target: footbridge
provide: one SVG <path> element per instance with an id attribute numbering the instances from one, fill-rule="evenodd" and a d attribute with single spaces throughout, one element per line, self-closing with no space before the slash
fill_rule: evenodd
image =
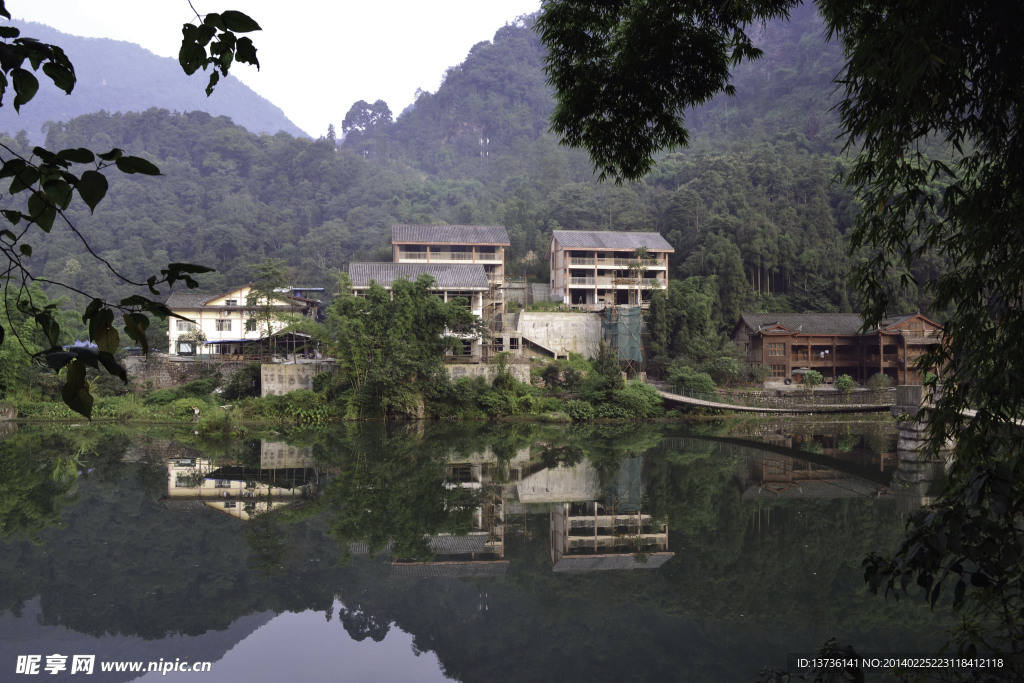
<path id="1" fill-rule="evenodd" d="M 769 413 L 784 414 L 889 412 L 892 403 L 863 403 L 835 404 L 810 402 L 806 404 L 781 407 L 771 407 L 755 400 L 743 403 L 733 402 L 731 397 L 724 400 L 720 397 L 688 395 L 668 391 L 665 387 L 651 385 L 668 404 L 682 405 L 737 412 Z"/>

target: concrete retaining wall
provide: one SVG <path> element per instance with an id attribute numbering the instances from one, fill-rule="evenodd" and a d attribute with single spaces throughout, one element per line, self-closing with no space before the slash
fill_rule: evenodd
<path id="1" fill-rule="evenodd" d="M 297 389 L 313 390 L 313 379 L 316 375 L 326 372 L 333 372 L 335 368 L 334 363 L 313 362 L 311 363 L 265 364 L 261 365 L 262 396 L 286 394 Z"/>
<path id="2" fill-rule="evenodd" d="M 520 314 L 517 331 L 520 336 L 554 353 L 559 357 L 566 357 L 570 352 L 582 354 L 587 359 L 596 357 L 601 339 L 601 319 L 597 313 L 559 313 L 525 312 Z"/>
<path id="3" fill-rule="evenodd" d="M 463 378 L 473 378 L 483 375 L 489 384 L 493 381 L 498 369 L 496 365 L 488 364 L 452 364 L 446 366 L 450 376 L 453 381 Z M 529 384 L 531 380 L 529 364 L 510 362 L 506 367 L 514 378 L 523 383 Z"/>

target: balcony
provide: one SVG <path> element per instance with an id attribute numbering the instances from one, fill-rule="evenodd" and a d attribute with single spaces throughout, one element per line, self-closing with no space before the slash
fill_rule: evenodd
<path id="1" fill-rule="evenodd" d="M 500 255 L 495 253 L 481 252 L 474 254 L 470 252 L 432 251 L 399 251 L 398 262 L 417 263 L 442 263 L 447 262 L 500 264 L 502 260 Z"/>
<path id="2" fill-rule="evenodd" d="M 578 257 L 569 257 L 569 266 L 583 266 L 625 269 L 634 268 L 639 264 L 642 268 L 650 270 L 655 269 L 666 269 L 668 265 L 664 262 L 656 259 L 645 259 L 639 262 L 637 259 L 623 258 L 608 258 Z"/>

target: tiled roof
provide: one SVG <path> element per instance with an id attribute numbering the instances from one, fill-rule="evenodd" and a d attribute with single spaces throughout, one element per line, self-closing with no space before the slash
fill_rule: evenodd
<path id="1" fill-rule="evenodd" d="M 391 578 L 408 578 L 489 577 L 506 575 L 510 561 L 505 560 L 495 561 L 420 563 L 392 563 L 390 570 Z"/>
<path id="2" fill-rule="evenodd" d="M 797 332 L 801 334 L 848 335 L 859 334 L 864 321 L 860 313 L 806 313 L 802 314 L 758 313 L 743 313 L 738 324 L 745 324 L 755 332 L 760 329 L 766 334 L 773 334 L 768 328 L 778 325 L 786 329 L 776 333 L 785 334 Z M 904 322 L 918 314 L 899 314 L 882 319 L 881 328 L 886 329 Z"/>
<path id="3" fill-rule="evenodd" d="M 645 248 L 649 250 L 674 252 L 674 248 L 657 232 L 631 232 L 554 230 L 553 237 L 563 248 L 575 248 L 617 250 L 634 250 L 638 248 Z"/>
<path id="4" fill-rule="evenodd" d="M 510 241 L 506 229 L 502 226 L 466 225 L 418 225 L 401 224 L 392 226 L 392 243 L 399 244 L 403 243 L 430 244 L 481 244 L 510 246 Z"/>
<path id="5" fill-rule="evenodd" d="M 399 263 L 350 263 L 348 270 L 349 276 L 355 288 L 366 288 L 373 281 L 386 288 L 390 288 L 395 280 L 402 279 L 414 281 L 422 274 L 430 274 L 436 281 L 437 289 L 487 289 L 489 285 L 483 265 L 458 265 Z"/>
<path id="6" fill-rule="evenodd" d="M 171 310 L 178 310 L 199 309 L 203 307 L 207 301 L 215 297 L 207 293 L 198 293 L 182 291 L 174 291 L 169 297 L 166 304 Z"/>
<path id="7" fill-rule="evenodd" d="M 639 561 L 631 554 L 581 555 L 563 555 L 553 566 L 553 571 L 557 573 L 578 573 L 596 571 L 646 569 L 655 569 L 661 566 L 675 555 L 671 552 L 652 552 L 642 559 L 646 561 Z"/>

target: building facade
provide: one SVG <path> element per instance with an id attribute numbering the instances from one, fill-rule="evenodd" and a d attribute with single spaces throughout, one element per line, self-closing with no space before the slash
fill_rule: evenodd
<path id="1" fill-rule="evenodd" d="M 318 288 L 290 288 L 280 293 L 282 298 L 255 302 L 253 306 L 247 305 L 251 283 L 220 295 L 198 294 L 190 292 L 173 292 L 166 303 L 173 314 L 182 317 L 170 319 L 168 329 L 168 354 L 172 356 L 217 355 L 244 355 L 247 346 L 276 334 L 285 326 L 284 322 L 275 318 L 274 313 L 278 311 L 283 314 L 299 314 L 314 318 L 320 314 L 320 301 L 311 297 L 324 291 Z"/>
<path id="2" fill-rule="evenodd" d="M 415 225 L 401 224 L 392 226 L 392 250 L 394 263 L 445 265 L 482 265 L 490 285 L 502 285 L 505 275 L 505 249 L 511 245 L 506 229 L 500 226 L 456 225 Z"/>
<path id="3" fill-rule="evenodd" d="M 845 374 L 860 382 L 865 382 L 873 375 L 880 373 L 887 375 L 896 384 L 922 384 L 923 378 L 914 365 L 930 346 L 939 342 L 943 330 L 940 325 L 919 314 L 899 315 L 886 319 L 875 329 L 862 332 L 863 320 L 860 314 L 799 314 L 743 313 L 734 329 L 733 339 L 743 350 L 747 363 L 765 368 L 770 378 L 800 382 L 806 370 L 817 370 L 829 382 Z"/>
<path id="4" fill-rule="evenodd" d="M 613 305 L 647 306 L 654 291 L 667 289 L 668 280 L 668 255 L 675 250 L 658 232 L 630 232 L 554 230 L 548 251 L 552 299 L 569 305 L 594 309 Z"/>

